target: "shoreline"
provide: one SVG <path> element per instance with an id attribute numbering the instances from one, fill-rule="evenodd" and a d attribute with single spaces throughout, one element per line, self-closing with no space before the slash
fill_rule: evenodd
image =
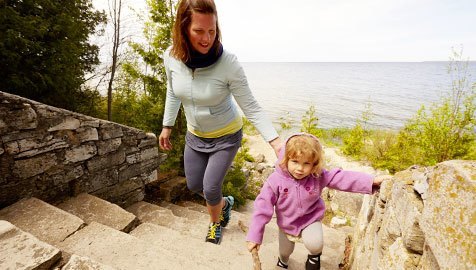
<path id="1" fill-rule="evenodd" d="M 358 161 L 351 160 L 351 159 L 340 153 L 340 149 L 333 147 L 327 147 L 323 144 L 324 155 L 326 166 L 332 168 L 339 167 L 345 170 L 349 170 L 363 172 L 375 175 L 380 173 L 372 167 L 364 164 Z M 265 157 L 265 163 L 272 166 L 274 165 L 277 159 L 273 149 L 271 147 L 260 135 L 250 135 L 244 134 L 243 138 L 247 140 L 245 145 L 249 147 L 249 152 L 254 158 L 259 154 L 263 154 Z"/>

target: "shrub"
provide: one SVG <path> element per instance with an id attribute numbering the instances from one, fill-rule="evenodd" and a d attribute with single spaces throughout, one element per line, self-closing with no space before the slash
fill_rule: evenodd
<path id="1" fill-rule="evenodd" d="M 350 129 L 348 128 L 331 128 L 329 129 L 320 129 L 320 134 L 322 135 L 318 138 L 322 141 L 321 142 L 328 146 L 335 146 L 339 147 L 343 145 L 343 141 L 350 131 Z"/>
<path id="2" fill-rule="evenodd" d="M 244 195 L 244 187 L 246 182 L 246 178 L 242 170 L 242 166 L 237 166 L 235 165 L 228 171 L 225 177 L 223 188 L 223 194 L 228 195 L 232 195 L 235 200 L 235 207 L 240 207 L 246 203 L 246 199 Z"/>
<path id="3" fill-rule="evenodd" d="M 345 137 L 343 142 L 344 144 L 342 149 L 344 154 L 355 157 L 359 157 L 361 153 L 364 146 L 365 131 L 360 123 L 357 123 L 350 131 L 348 135 Z"/>
<path id="4" fill-rule="evenodd" d="M 402 150 L 410 150 L 419 154 L 414 160 L 422 165 L 433 165 L 439 162 L 452 159 L 461 159 L 474 157 L 474 147 L 476 136 L 475 130 L 476 126 L 476 120 L 475 116 L 476 108 L 476 84 L 470 85 L 468 80 L 467 69 L 468 62 L 461 61 L 461 54 L 455 52 L 454 57 L 450 63 L 449 68 L 451 75 L 456 76 L 453 80 L 451 92 L 448 96 L 442 98 L 440 103 L 434 103 L 428 110 L 423 105 L 415 116 L 408 122 L 400 133 L 398 139 L 398 145 L 402 147 Z M 400 151 L 399 155 L 404 156 L 409 153 Z"/>
<path id="5" fill-rule="evenodd" d="M 285 116 L 283 116 L 279 117 L 279 123 L 282 131 L 286 130 L 290 130 L 292 128 L 292 124 L 293 120 L 289 112 L 286 112 Z"/>
<path id="6" fill-rule="evenodd" d="M 476 83 L 470 84 L 467 72 L 468 61 L 462 61 L 461 53 L 454 52 L 448 70 L 453 79 L 451 91 L 447 96 L 442 97 L 438 103 L 434 103 L 429 107 L 422 106 L 397 134 L 390 132 L 372 132 L 370 144 L 365 144 L 361 156 L 370 161 L 373 167 L 387 169 L 392 173 L 405 169 L 414 164 L 429 166 L 446 160 L 457 159 L 476 159 L 476 119 L 475 115 L 476 109 Z M 344 154 L 356 155 L 361 145 L 362 131 L 358 122 L 345 141 Z M 357 149 L 351 149 L 352 145 Z"/>
<path id="7" fill-rule="evenodd" d="M 253 157 L 249 153 L 249 148 L 246 144 L 247 140 L 243 138 L 242 145 L 234 159 L 233 165 L 228 171 L 225 177 L 223 188 L 223 194 L 232 195 L 235 199 L 235 203 L 236 207 L 243 206 L 246 202 L 248 192 L 246 184 L 246 176 L 243 172 L 245 162 L 254 162 Z"/>
<path id="8" fill-rule="evenodd" d="M 352 156 L 358 158 L 360 157 L 364 148 L 365 142 L 368 138 L 370 134 L 370 132 L 367 127 L 368 123 L 372 117 L 371 103 L 367 102 L 365 105 L 365 109 L 362 113 L 361 118 L 357 120 L 355 125 L 350 131 L 346 137 L 344 137 L 344 143 L 343 150 L 344 154 Z"/>
<path id="9" fill-rule="evenodd" d="M 385 169 L 392 168 L 396 166 L 392 162 L 392 154 L 391 150 L 397 142 L 397 132 L 393 131 L 379 130 L 373 130 L 370 134 L 370 143 L 364 145 L 362 152 L 362 156 L 371 163 L 374 168 Z"/>
<path id="10" fill-rule="evenodd" d="M 307 111 L 305 113 L 301 121 L 301 132 L 304 132 L 315 135 L 317 137 L 321 137 L 321 129 L 318 129 L 318 122 L 319 118 L 317 117 L 317 113 L 314 105 L 311 105 Z"/>
<path id="11" fill-rule="evenodd" d="M 243 133 L 250 135 L 255 135 L 259 134 L 259 133 L 254 126 L 246 117 L 242 117 L 243 127 Z"/>

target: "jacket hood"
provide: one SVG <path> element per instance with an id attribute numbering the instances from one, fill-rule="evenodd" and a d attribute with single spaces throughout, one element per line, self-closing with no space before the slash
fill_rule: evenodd
<path id="1" fill-rule="evenodd" d="M 311 134 L 303 132 L 298 132 L 300 133 L 295 133 L 287 137 L 278 155 L 278 158 L 276 162 L 275 163 L 275 170 L 279 173 L 284 175 L 287 177 L 292 177 L 287 170 L 288 169 L 284 169 L 281 167 L 281 163 L 284 158 L 287 144 L 290 139 L 295 136 L 302 136 L 300 135 L 308 136 L 315 139 L 316 141 L 320 142 L 318 138 L 315 136 Z"/>

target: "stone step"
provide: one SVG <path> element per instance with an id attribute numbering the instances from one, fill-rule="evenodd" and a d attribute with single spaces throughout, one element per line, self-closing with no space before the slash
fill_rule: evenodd
<path id="1" fill-rule="evenodd" d="M 223 269 L 216 265 L 221 265 L 225 268 L 238 269 L 252 268 L 251 254 L 246 249 L 245 233 L 242 228 L 248 224 L 237 218 L 243 213 L 232 213 L 232 219 L 226 228 L 223 228 L 223 240 L 219 246 L 204 242 L 208 227 L 208 214 L 201 212 L 199 214 L 204 215 L 206 219 L 199 222 L 197 220 L 181 217 L 170 227 L 170 222 L 164 223 L 162 216 L 164 212 L 168 214 L 170 219 L 171 210 L 160 206 L 141 202 L 128 209 L 138 216 L 141 221 L 145 223 L 150 223 L 167 227 L 176 232 L 169 232 L 176 238 L 175 242 L 173 237 L 169 246 L 181 242 L 182 237 L 186 237 L 185 241 L 191 252 L 197 252 L 200 250 L 206 250 L 211 244 L 212 248 L 219 248 L 218 254 L 225 258 L 222 262 L 218 263 L 218 259 L 212 259 L 216 262 L 213 269 Z M 278 236 L 276 226 L 271 225 L 267 228 L 264 239 L 273 247 L 275 247 L 277 242 Z M 278 248 L 271 248 L 263 254 L 268 254 L 270 259 L 265 263 L 268 267 L 262 269 L 273 269 L 275 263 L 274 258 Z M 140 236 L 144 239 L 157 237 L 157 241 L 167 241 L 162 239 L 162 233 L 156 232 L 152 234 L 153 229 L 148 228 L 149 236 Z M 195 203 L 186 203 L 188 208 L 193 208 L 200 209 L 200 206 L 192 205 Z M 137 233 L 137 230 L 143 229 L 147 225 L 142 224 L 131 233 Z M 168 205 L 169 208 L 177 209 L 178 206 Z M 179 214 L 183 214 L 186 210 L 180 209 Z M 241 261 L 242 263 L 234 264 Z"/>
<path id="2" fill-rule="evenodd" d="M 179 205 L 164 201 L 160 202 L 158 205 L 167 209 L 170 209 L 174 215 L 178 217 L 182 217 L 190 221 L 201 222 L 208 223 L 210 219 L 208 213 L 209 212 L 202 213 L 204 212 L 200 212 L 193 210 L 188 209 L 190 208 L 184 207 L 183 207 Z"/>
<path id="3" fill-rule="evenodd" d="M 186 207 L 166 202 L 161 202 L 160 205 L 149 205 L 146 207 L 142 207 L 142 212 L 132 211 L 142 222 L 147 222 L 168 227 L 171 227 L 170 224 L 177 230 L 201 240 L 204 239 L 208 229 L 209 219 L 208 213 L 203 213 L 203 207 L 201 211 L 190 210 L 190 208 L 195 209 L 199 209 L 202 207 L 195 203 L 188 203 Z M 238 232 L 238 237 L 242 237 L 242 231 L 238 223 L 239 222 L 247 225 L 247 220 L 242 218 L 242 214 L 232 210 L 231 220 L 227 227 L 223 229 L 223 234 L 228 234 L 227 238 L 232 237 L 230 232 Z M 166 219 L 172 219 L 176 221 L 167 223 L 163 219 L 164 209 L 169 211 Z M 174 217 L 170 217 L 170 212 L 171 212 Z M 234 230 L 231 230 L 232 226 Z"/>
<path id="4" fill-rule="evenodd" d="M 171 228 L 175 228 L 179 230 L 185 229 L 187 223 L 185 218 L 181 217 L 175 216 L 171 210 L 157 205 L 142 201 L 129 206 L 126 210 L 133 214 L 143 223 L 147 222 Z"/>
<path id="5" fill-rule="evenodd" d="M 143 223 L 131 232 L 131 234 L 141 239 L 147 240 L 168 247 L 169 251 L 179 254 L 188 260 L 194 261 L 198 264 L 195 269 L 228 269 L 232 270 L 251 269 L 253 264 L 251 255 L 247 250 L 243 232 L 239 231 L 235 228 L 224 228 L 224 239 L 219 246 L 204 241 L 205 235 L 200 235 L 201 238 L 192 237 L 179 231 L 153 224 L 147 223 Z M 271 259 L 263 260 L 262 269 L 274 269 L 275 262 L 274 259 L 277 250 L 273 250 L 271 256 L 268 251 L 264 253 Z"/>
<path id="6" fill-rule="evenodd" d="M 68 198 L 67 200 L 56 206 L 59 208 L 81 218 L 83 220 L 88 224 L 94 221 L 110 227 L 120 231 L 127 232 L 131 231 L 134 227 L 138 225 L 139 221 L 136 216 L 120 207 L 107 201 L 86 193 L 82 193 L 75 197 Z"/>
<path id="7" fill-rule="evenodd" d="M 195 239 L 200 242 L 204 242 L 207 233 L 209 221 L 208 214 L 201 213 L 176 205 L 168 203 L 164 203 L 165 207 L 144 202 L 139 202 L 126 209 L 137 216 L 142 223 L 150 223 L 170 228 Z M 229 239 L 239 238 L 242 242 L 244 235 L 241 230 L 237 220 L 232 220 L 226 228 L 223 228 L 223 237 Z M 179 215 L 175 215 L 176 212 Z"/>
<path id="8" fill-rule="evenodd" d="M 324 245 L 323 254 L 321 257 L 321 270 L 337 270 L 339 269 L 338 265 L 342 258 L 344 249 L 345 234 L 335 229 L 323 225 L 324 237 Z M 259 252 L 262 265 L 262 269 L 282 269 L 280 268 L 275 268 L 279 251 L 279 229 L 276 222 L 276 217 L 274 216 L 266 226 L 262 244 Z M 231 220 L 229 226 L 234 226 L 235 222 L 241 222 L 241 227 L 246 230 L 249 225 L 249 221 L 253 212 L 253 201 L 248 201 L 244 206 L 240 208 L 238 214 L 233 211 Z M 308 252 L 303 243 L 296 243 L 293 254 L 290 256 L 289 269 L 304 269 Z M 244 242 L 246 233 L 243 233 L 243 240 Z M 240 243 L 235 242 L 234 245 L 240 245 Z M 246 266 L 247 270 L 251 268 L 251 266 Z"/>
<path id="9" fill-rule="evenodd" d="M 19 228 L 34 235 L 41 240 L 55 246 L 61 250 L 65 262 L 70 259 L 62 269 L 180 269 L 250 269 L 252 265 L 251 256 L 246 249 L 245 232 L 253 208 L 249 204 L 238 212 L 232 210 L 232 217 L 228 226 L 223 229 L 223 239 L 220 245 L 213 245 L 204 241 L 208 226 L 208 214 L 205 206 L 189 202 L 178 205 L 163 202 L 160 206 L 141 201 L 126 209 L 144 223 L 128 234 L 91 220 L 86 227 L 83 220 L 65 211 L 31 197 L 1 210 L 0 219 L 12 220 L 13 224 L 17 223 Z M 335 230 L 323 226 L 325 243 L 321 269 L 338 269 L 339 258 L 344 253 L 337 246 L 342 245 L 345 235 L 338 234 Z M 260 250 L 262 269 L 274 269 L 278 252 L 278 229 L 274 217 L 266 227 L 263 244 Z M 307 251 L 302 243 L 298 243 L 291 257 L 290 269 L 302 269 L 307 256 Z M 0 269 L 10 269 L 2 266 L 4 262 L 0 259 Z M 96 207 L 91 207 L 90 211 L 95 211 Z M 31 252 L 28 248 L 23 252 Z M 70 219 L 74 222 L 65 222 Z M 12 262 L 8 257 L 8 263 Z"/>
<path id="10" fill-rule="evenodd" d="M 13 224 L 22 230 L 31 234 L 38 238 L 40 240 L 57 247 L 63 241 L 69 236 L 80 229 L 85 226 L 85 222 L 78 217 L 36 198 L 32 197 L 33 198 L 23 199 L 7 207 L 0 210 L 0 219 L 6 220 Z"/>
<path id="11" fill-rule="evenodd" d="M 181 201 L 176 203 L 178 205 L 189 209 L 190 210 L 196 211 L 200 213 L 208 214 L 208 211 L 206 206 L 201 204 L 190 201 Z M 232 210 L 232 219 L 237 219 L 242 221 L 243 222 L 248 223 L 250 218 L 250 214 L 246 214 L 242 213 L 241 212 L 236 210 Z"/>
<path id="12" fill-rule="evenodd" d="M 341 262 L 344 250 L 342 246 L 342 241 L 344 241 L 345 236 L 335 232 L 335 229 L 330 228 L 323 226 L 324 232 L 324 247 L 321 259 L 321 270 L 339 270 L 338 264 Z M 279 239 L 277 231 L 270 228 L 270 224 L 266 226 L 263 242 L 260 248 L 259 254 L 262 262 L 262 269 L 273 269 L 276 264 L 279 253 Z M 303 243 L 301 242 L 295 244 L 294 250 L 290 257 L 289 265 L 289 269 L 305 269 L 305 262 L 307 258 L 308 252 Z M 275 222 L 273 219 L 270 223 Z"/>
<path id="13" fill-rule="evenodd" d="M 248 226 L 239 220 L 232 218 L 228 226 L 223 229 L 223 239 L 220 245 L 216 245 L 204 242 L 207 230 L 207 223 L 201 224 L 189 219 L 182 219 L 182 229 L 176 226 L 172 227 L 164 227 L 156 224 L 144 223 L 140 225 L 130 233 L 139 238 L 163 245 L 168 247 L 170 251 L 177 252 L 184 255 L 188 260 L 197 260 L 198 265 L 195 269 L 252 269 L 252 258 L 246 247 L 245 233 L 242 226 Z M 274 224 L 270 224 L 266 230 L 264 238 L 265 243 L 262 247 L 260 253 L 262 265 L 262 269 L 274 269 L 278 252 L 278 233 Z M 306 257 L 306 251 L 302 243 L 300 247 L 296 246 L 296 250 L 294 256 Z M 151 221 L 156 220 L 160 220 L 160 217 L 152 218 L 155 215 L 160 215 L 160 212 L 152 212 L 145 216 Z M 304 268 L 304 262 L 292 262 L 292 264 L 297 269 Z M 204 268 L 196 268 L 202 265 L 206 265 L 206 262 L 212 262 L 212 265 Z M 153 207 L 142 209 L 143 213 L 149 210 L 160 206 L 153 205 Z M 276 223 L 273 218 L 272 222 Z"/>
<path id="14" fill-rule="evenodd" d="M 83 257 L 76 255 L 72 255 L 67 263 L 62 267 L 61 266 L 61 270 L 79 270 L 77 269 L 86 270 L 116 270 L 116 268 L 97 262 L 87 257 Z"/>
<path id="15" fill-rule="evenodd" d="M 21 230 L 9 222 L 4 220 L 0 220 L 0 269 L 7 270 L 30 269 L 50 269 L 61 257 L 61 251 L 55 247 L 37 239 L 37 238 L 32 235 Z"/>
<path id="16" fill-rule="evenodd" d="M 149 223 L 143 223 L 129 233 L 138 238 L 158 246 L 166 247 L 169 252 L 176 254 L 176 256 L 185 260 L 196 263 L 196 266 L 192 269 L 224 269 L 221 267 L 226 267 L 225 261 L 220 261 L 217 255 L 226 250 L 220 248 L 220 246 L 205 243 L 203 239 L 196 239 L 175 229 Z"/>
<path id="17" fill-rule="evenodd" d="M 162 200 L 169 201 L 175 201 L 180 199 L 180 197 L 189 192 L 187 188 L 186 179 L 185 177 L 177 176 L 160 184 L 159 196 Z"/>
<path id="18" fill-rule="evenodd" d="M 197 263 L 185 259 L 167 250 L 168 247 L 163 247 L 159 245 L 155 245 L 150 241 L 141 240 L 136 237 L 95 222 L 91 223 L 79 231 L 72 235 L 60 244 L 60 248 L 70 253 L 90 258 L 95 261 L 114 267 L 114 268 L 127 270 L 132 269 L 138 270 L 163 269 L 195 269 Z"/>
<path id="19" fill-rule="evenodd" d="M 30 198 L 21 200 L 14 204 L 6 208 L 0 210 L 0 219 L 8 220 L 17 225 L 23 230 L 32 234 L 41 240 L 61 249 L 59 244 L 71 235 L 83 228 L 86 224 L 82 219 L 68 212 L 35 198 Z M 80 259 L 75 255 L 67 251 L 62 250 L 56 265 L 61 265 L 65 264 L 62 269 L 69 267 L 66 269 L 94 269 L 98 270 L 103 269 L 114 269 L 106 265 L 102 265 L 88 258 L 81 257 Z M 129 215 L 128 211 L 121 210 Z M 48 268 L 38 268 L 41 269 L 50 269 Z"/>
<path id="20" fill-rule="evenodd" d="M 323 225 L 324 248 L 321 258 L 321 270 L 339 270 L 338 264 L 341 262 L 344 251 L 345 234 L 333 228 Z M 276 223 L 276 219 L 274 216 L 266 226 L 262 244 L 259 252 L 262 264 L 262 269 L 276 269 L 273 268 L 276 264 L 279 251 L 279 229 Z M 295 246 L 294 250 L 290 258 L 289 265 L 289 269 L 305 269 L 305 262 L 307 258 L 308 251 L 302 242 L 297 242 Z"/>
<path id="21" fill-rule="evenodd" d="M 176 203 L 177 205 L 188 208 L 188 209 L 196 211 L 200 213 L 207 214 L 208 212 L 207 207 L 204 205 L 197 203 L 196 203 L 189 201 L 180 201 Z"/>

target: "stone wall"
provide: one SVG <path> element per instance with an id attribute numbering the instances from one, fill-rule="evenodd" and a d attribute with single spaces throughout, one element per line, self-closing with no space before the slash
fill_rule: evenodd
<path id="1" fill-rule="evenodd" d="M 83 192 L 90 193 L 122 206 L 126 206 L 141 200 L 145 194 L 145 184 L 155 180 L 158 166 L 165 157 L 159 154 L 156 145 L 156 136 L 133 128 L 60 109 L 0 91 L 0 209 L 22 198 L 33 196 L 46 201 L 54 201 Z"/>
<path id="2" fill-rule="evenodd" d="M 382 184 L 379 196 L 366 196 L 355 229 L 350 260 L 350 269 L 476 269 L 476 161 L 447 161 L 432 167 L 416 167 L 397 173 L 392 181 L 387 181 Z"/>

